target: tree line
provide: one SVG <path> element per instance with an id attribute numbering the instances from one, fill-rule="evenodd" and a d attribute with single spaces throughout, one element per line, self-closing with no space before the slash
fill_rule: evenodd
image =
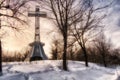
<path id="1" fill-rule="evenodd" d="M 120 62 L 120 49 L 118 48 L 114 48 L 114 46 L 110 40 L 106 38 L 106 36 L 102 33 L 100 33 L 98 37 L 93 40 L 89 42 L 91 43 L 86 46 L 86 51 L 88 58 L 88 62 L 91 62 L 99 64 L 104 66 L 107 67 L 115 65 L 120 65 L 119 60 Z M 74 43 L 73 45 L 69 46 L 68 45 L 67 58 L 65 59 L 69 60 L 84 61 L 85 61 L 85 58 L 84 53 L 82 49 L 83 48 L 80 48 L 78 44 Z M 53 40 L 51 51 L 51 57 L 52 55 L 51 59 L 54 60 L 58 60 L 62 59 L 62 50 L 63 50 L 61 45 L 64 45 L 60 43 L 63 43 L 58 41 L 61 41 L 59 40 L 55 40 L 54 42 Z"/>
<path id="2" fill-rule="evenodd" d="M 99 33 L 104 26 L 101 24 L 103 19 L 107 16 L 106 15 L 105 13 L 100 15 L 98 15 L 99 12 L 103 12 L 101 11 L 108 7 L 113 3 L 111 2 L 107 2 L 109 3 L 101 6 L 97 6 L 96 8 L 96 3 L 95 5 L 94 0 L 61 0 L 43 0 L 45 1 L 41 1 L 41 5 L 47 5 L 42 8 L 45 9 L 50 13 L 48 19 L 52 20 L 55 24 L 58 29 L 58 31 L 62 36 L 62 42 L 63 40 L 62 49 L 62 55 L 61 55 L 63 62 L 63 70 L 68 70 L 67 65 L 67 61 L 68 47 L 76 43 L 80 51 L 81 48 L 84 58 L 86 68 L 87 67 L 89 66 L 88 62 L 88 58 L 87 45 L 90 41 L 94 39 L 97 34 L 99 34 Z M 105 57 L 104 53 L 105 52 L 101 53 L 103 57 Z M 106 63 L 106 62 L 103 58 L 103 62 Z M 57 48 L 54 50 L 56 51 L 59 49 Z M 101 50 L 104 51 L 104 48 Z M 98 2 L 100 1 L 102 0 L 98 0 Z M 100 48 L 99 51 L 101 51 Z"/>

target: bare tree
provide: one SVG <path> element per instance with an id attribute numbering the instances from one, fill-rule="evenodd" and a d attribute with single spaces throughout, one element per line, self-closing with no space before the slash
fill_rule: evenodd
<path id="1" fill-rule="evenodd" d="M 68 35 L 68 31 L 70 27 L 74 22 L 78 21 L 81 16 L 80 17 L 80 12 L 82 12 L 82 10 L 79 6 L 82 4 L 82 0 L 77 1 L 79 0 L 44 0 L 43 3 L 44 4 L 47 6 L 43 7 L 48 10 L 49 13 L 52 13 L 51 17 L 49 18 L 53 20 L 56 25 L 56 26 L 59 30 L 61 33 L 63 37 L 63 43 L 64 41 L 63 49 L 64 47 L 63 54 L 63 70 L 67 70 L 66 71 L 68 70 L 67 66 L 67 62 L 66 57 L 67 51 Z M 77 16 L 77 18 L 73 20 L 71 19 L 74 17 Z"/>
<path id="2" fill-rule="evenodd" d="M 98 37 L 98 39 L 97 37 L 94 41 L 95 46 L 97 49 L 99 53 L 100 54 L 101 54 L 104 66 L 107 67 L 107 63 L 106 58 L 108 56 L 105 56 L 111 52 L 109 52 L 110 50 L 112 45 L 110 41 L 106 39 L 105 35 L 103 34 L 105 33 L 101 33 Z"/>
<path id="3" fill-rule="evenodd" d="M 2 22 L 3 20 L 6 24 L 3 25 L 2 23 L 0 26 L 3 27 L 9 27 L 13 29 L 17 30 L 21 29 L 21 26 L 18 27 L 18 26 L 14 24 L 17 22 L 23 25 L 24 24 L 26 24 L 25 18 L 22 17 L 25 17 L 24 13 L 27 9 L 29 7 L 26 6 L 27 2 L 31 1 L 33 0 L 0 0 L 0 18 Z M 1 40 L 1 36 L 0 39 L 0 75 L 2 75 L 2 56 L 1 58 L 2 54 L 2 48 L 1 43 L 2 45 Z M 4 19 L 8 18 L 7 19 L 7 20 Z"/>
<path id="4" fill-rule="evenodd" d="M 59 50 L 58 44 L 60 47 L 60 42 L 59 44 L 58 40 L 53 40 L 52 49 L 52 53 L 51 51 L 52 57 L 52 59 L 57 60 L 58 58 L 58 48 Z"/>
<path id="5" fill-rule="evenodd" d="M 0 77 L 2 74 L 2 51 L 1 40 L 0 41 Z M 1 19 L 0 21 L 0 30 L 1 28 Z"/>
<path id="6" fill-rule="evenodd" d="M 86 0 L 84 1 L 86 2 L 81 5 L 85 5 L 80 15 L 81 15 L 81 16 L 78 22 L 77 21 L 75 22 L 74 23 L 71 29 L 72 35 L 78 43 L 82 50 L 85 58 L 85 65 L 88 66 L 88 57 L 86 48 L 87 44 L 87 42 L 88 42 L 94 38 L 98 33 L 95 32 L 100 30 L 99 29 L 103 27 L 104 26 L 100 25 L 101 21 L 104 19 L 105 15 L 106 14 L 100 15 L 102 16 L 98 15 L 100 16 L 97 15 L 97 11 L 99 11 L 106 8 L 107 7 L 111 4 L 111 3 L 107 5 L 106 5 L 103 7 L 95 8 L 93 2 L 93 0 Z M 76 16 L 72 18 L 74 19 L 72 20 L 76 20 L 77 16 Z"/>

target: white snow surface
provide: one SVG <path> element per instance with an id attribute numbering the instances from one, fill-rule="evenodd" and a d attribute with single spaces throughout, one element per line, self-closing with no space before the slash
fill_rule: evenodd
<path id="1" fill-rule="evenodd" d="M 120 80 L 120 67 L 115 68 L 111 69 L 113 68 L 105 68 L 101 66 L 91 63 L 89 63 L 89 67 L 85 67 L 84 62 L 74 61 L 68 61 L 68 67 L 69 71 L 66 71 L 62 70 L 61 64 L 62 66 L 62 61 L 60 60 L 45 60 L 43 61 L 27 62 L 15 62 L 7 63 L 3 63 L 3 76 L 0 76 L 0 80 Z"/>

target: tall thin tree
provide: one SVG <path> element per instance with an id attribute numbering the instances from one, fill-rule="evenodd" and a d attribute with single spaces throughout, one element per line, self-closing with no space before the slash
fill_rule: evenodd
<path id="1" fill-rule="evenodd" d="M 2 51 L 1 40 L 0 41 L 0 58 L 1 56 L 0 61 L 0 77 L 2 74 Z"/>
<path id="2" fill-rule="evenodd" d="M 84 8 L 82 9 L 85 9 L 81 12 L 81 16 L 78 22 L 77 21 L 75 22 L 74 23 L 71 29 L 72 37 L 73 35 L 75 39 L 82 50 L 82 51 L 84 55 L 85 61 L 85 65 L 88 66 L 88 57 L 86 48 L 87 44 L 86 46 L 87 42 L 88 42 L 92 39 L 96 37 L 95 36 L 98 34 L 98 30 L 103 27 L 100 23 L 101 23 L 101 22 L 105 17 L 106 15 L 105 14 L 101 15 L 97 15 L 97 11 L 103 10 L 104 9 L 110 6 L 112 2 L 110 2 L 106 5 L 104 5 L 101 7 L 95 8 L 95 5 L 93 4 L 93 0 L 85 0 L 83 4 L 81 4 L 85 6 L 83 6 Z M 76 20 L 77 17 L 75 17 L 77 16 L 73 17 L 73 20 Z M 97 30 L 97 34 L 96 32 Z"/>
<path id="3" fill-rule="evenodd" d="M 80 6 L 82 2 L 81 0 L 80 1 L 76 0 L 44 0 L 40 3 L 42 3 L 46 6 L 43 7 L 50 13 L 51 13 L 50 18 L 51 19 L 53 20 L 56 25 L 56 26 L 59 30 L 62 35 L 63 39 L 63 44 L 64 42 L 63 47 L 63 70 L 67 70 L 66 71 L 68 70 L 67 65 L 67 58 L 66 60 L 67 56 L 66 58 L 67 51 L 68 39 L 69 29 L 74 22 L 78 21 L 81 16 L 80 13 L 82 12 L 82 8 L 78 6 Z M 77 16 L 77 18 L 73 20 L 71 19 L 74 17 Z"/>

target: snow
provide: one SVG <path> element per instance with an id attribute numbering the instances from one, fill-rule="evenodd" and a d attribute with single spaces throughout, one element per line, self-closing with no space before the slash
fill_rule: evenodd
<path id="1" fill-rule="evenodd" d="M 68 66 L 69 71 L 63 71 L 61 65 L 62 65 L 62 61 L 60 60 L 54 61 L 56 60 L 47 60 L 43 61 L 27 62 L 15 62 L 7 63 L 3 63 L 3 76 L 0 77 L 0 80 L 120 80 L 119 78 L 120 74 L 120 68 L 119 66 L 115 68 L 105 68 L 101 66 L 91 63 L 89 63 L 89 67 L 85 67 L 84 62 L 74 61 L 68 61 L 68 64 L 69 68 Z"/>

